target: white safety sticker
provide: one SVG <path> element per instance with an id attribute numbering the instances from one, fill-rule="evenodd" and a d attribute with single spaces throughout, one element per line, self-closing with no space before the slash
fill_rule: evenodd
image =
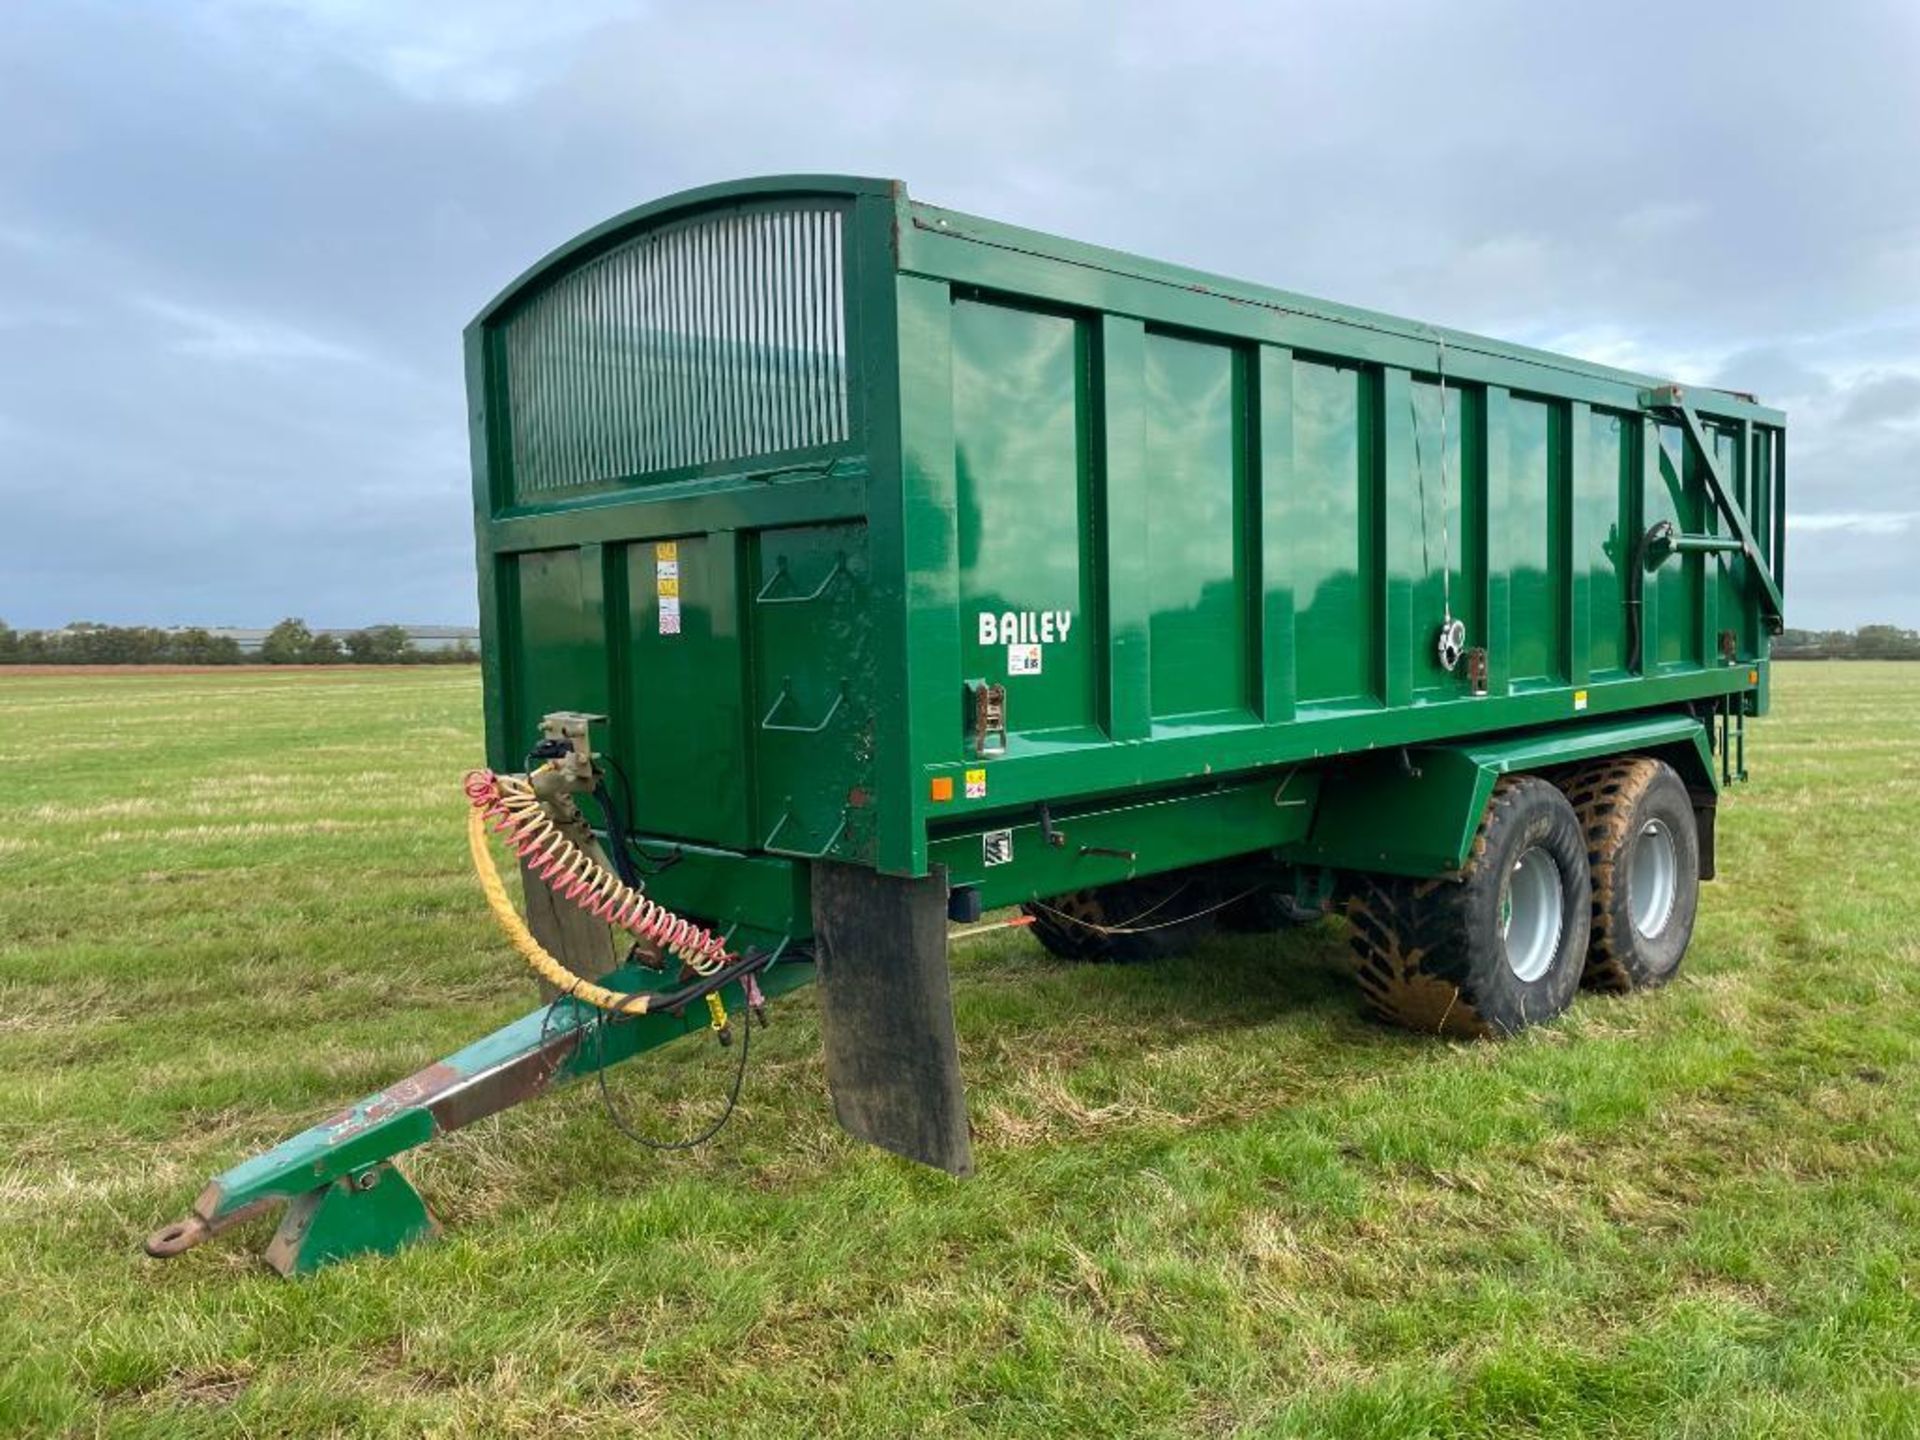
<path id="1" fill-rule="evenodd" d="M 982 838 L 982 857 L 984 866 L 991 867 L 1010 863 L 1013 857 L 1012 829 L 1002 829 L 985 833 Z"/>
<path id="2" fill-rule="evenodd" d="M 656 595 L 658 603 L 658 633 L 662 635 L 679 635 L 682 629 L 680 591 L 680 577 L 677 542 L 661 542 L 655 545 L 656 559 Z"/>
<path id="3" fill-rule="evenodd" d="M 965 798 L 970 800 L 987 798 L 987 771 L 983 768 L 967 769 L 964 774 L 965 790 Z"/>
<path id="4" fill-rule="evenodd" d="M 982 647 L 1005 647 L 1007 676 L 1041 676 L 1046 646 L 1066 643 L 1075 620 L 1070 609 L 1069 610 L 982 612 L 977 615 L 977 640 Z"/>

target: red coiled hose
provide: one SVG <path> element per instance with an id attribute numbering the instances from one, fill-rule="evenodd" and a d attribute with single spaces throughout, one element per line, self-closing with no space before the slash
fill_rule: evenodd
<path id="1" fill-rule="evenodd" d="M 727 952 L 724 940 L 654 901 L 628 885 L 562 832 L 526 778 L 499 775 L 487 769 L 468 773 L 464 786 L 468 799 L 532 873 L 558 895 L 605 922 L 654 943 L 702 975 L 710 974 L 734 958 Z"/>

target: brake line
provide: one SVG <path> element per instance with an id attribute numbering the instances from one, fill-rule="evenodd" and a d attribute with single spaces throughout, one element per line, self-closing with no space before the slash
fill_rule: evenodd
<path id="1" fill-rule="evenodd" d="M 509 943 L 535 973 L 557 989 L 596 1008 L 625 1015 L 641 1015 L 708 994 L 736 974 L 749 974 L 765 963 L 743 962 L 726 951 L 724 940 L 628 886 L 560 830 L 527 780 L 482 770 L 469 773 L 464 786 L 471 806 L 468 818 L 469 847 L 475 872 L 490 910 Z M 492 828 L 527 866 L 529 875 L 548 884 L 556 895 L 609 923 L 655 943 L 692 969 L 701 980 L 675 994 L 615 991 L 580 977 L 549 952 L 535 937 L 511 901 L 487 840 Z"/>

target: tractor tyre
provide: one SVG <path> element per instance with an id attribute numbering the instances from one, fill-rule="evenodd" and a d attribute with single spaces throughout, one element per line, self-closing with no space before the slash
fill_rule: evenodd
<path id="1" fill-rule="evenodd" d="M 1027 904 L 1022 908 L 1034 920 L 1030 931 L 1051 954 L 1065 960 L 1113 963 L 1142 963 L 1182 955 L 1216 929 L 1217 913 L 1204 913 L 1216 902 L 1211 884 L 1175 872 L 1085 889 Z"/>
<path id="2" fill-rule="evenodd" d="M 1525 775 L 1502 778 L 1497 784 L 1459 877 L 1419 880 L 1377 875 L 1358 876 L 1346 902 L 1364 1004 L 1377 1019 L 1416 1030 L 1462 1037 L 1504 1036 L 1555 1017 L 1567 1009 L 1579 987 L 1588 945 L 1590 897 L 1586 848 L 1573 807 L 1549 781 Z"/>
<path id="3" fill-rule="evenodd" d="M 1662 985 L 1676 973 L 1688 948 L 1697 912 L 1700 877 L 1699 833 L 1690 795 L 1675 770 L 1653 758 L 1626 756 L 1598 762 L 1562 777 L 1561 784 L 1576 812 L 1587 849 L 1591 880 L 1591 932 L 1583 980 L 1589 988 L 1616 993 Z"/>

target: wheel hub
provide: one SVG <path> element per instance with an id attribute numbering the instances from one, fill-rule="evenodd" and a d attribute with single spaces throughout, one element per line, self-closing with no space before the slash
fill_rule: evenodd
<path id="1" fill-rule="evenodd" d="M 1546 849 L 1534 845 L 1521 853 L 1509 874 L 1501 908 L 1501 932 L 1507 964 L 1517 978 L 1524 982 L 1536 981 L 1547 972 L 1559 947 L 1564 924 L 1564 895 L 1558 864 Z"/>
<path id="2" fill-rule="evenodd" d="M 1655 938 L 1665 929 L 1673 911 L 1678 890 L 1678 860 L 1673 836 L 1666 824 L 1658 819 L 1650 819 L 1640 830 L 1628 868 L 1628 910 L 1635 931 L 1644 938 Z"/>

